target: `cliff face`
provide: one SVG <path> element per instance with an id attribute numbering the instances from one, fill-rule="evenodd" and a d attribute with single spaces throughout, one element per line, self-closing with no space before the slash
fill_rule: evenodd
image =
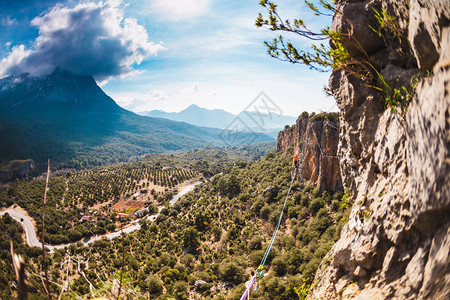
<path id="1" fill-rule="evenodd" d="M 20 178 L 28 176 L 34 167 L 34 161 L 30 159 L 30 160 L 17 161 L 13 161 L 9 162 L 6 166 L 0 169 L 0 182 L 7 182 L 17 178 Z"/>
<path id="2" fill-rule="evenodd" d="M 340 70 L 334 71 L 330 79 L 330 87 L 341 111 L 339 146 L 340 164 L 344 187 L 348 189 L 354 203 L 349 221 L 342 231 L 340 239 L 326 257 L 327 264 L 323 263 L 319 269 L 308 299 L 330 299 L 343 298 L 366 299 L 450 299 L 450 186 L 448 178 L 450 171 L 450 135 L 448 131 L 450 127 L 450 6 L 449 0 L 374 1 L 342 0 L 337 2 L 338 13 L 333 20 L 333 29 L 346 30 L 348 21 L 354 24 L 352 35 L 356 37 L 374 64 L 381 69 L 384 77 L 390 85 L 403 85 L 420 70 L 433 72 L 431 76 L 420 79 L 414 96 L 404 115 L 383 107 L 381 96 L 354 77 Z M 376 37 L 371 37 L 369 25 L 375 26 L 372 7 L 385 9 L 407 33 L 407 39 L 386 43 Z M 353 55 L 358 55 L 358 49 L 353 49 Z"/>
<path id="3" fill-rule="evenodd" d="M 299 174 L 304 181 L 316 185 L 322 189 L 326 189 L 337 190 L 342 189 L 342 183 L 339 166 L 339 161 L 336 155 L 339 139 L 338 125 L 337 122 L 329 120 L 321 116 L 317 116 L 313 118 L 305 117 L 299 117 L 294 125 L 285 129 L 279 133 L 277 141 L 277 151 L 281 151 L 288 153 L 299 154 L 301 162 L 299 170 Z"/>

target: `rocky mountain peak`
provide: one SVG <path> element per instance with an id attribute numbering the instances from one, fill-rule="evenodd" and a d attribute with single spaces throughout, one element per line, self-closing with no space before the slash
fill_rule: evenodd
<path id="1" fill-rule="evenodd" d="M 63 105 L 86 111 L 91 110 L 97 110 L 116 111 L 122 109 L 108 96 L 107 96 L 97 84 L 92 76 L 84 75 L 77 75 L 57 68 L 54 72 L 48 75 L 40 77 L 34 77 L 26 73 L 15 76 L 6 77 L 0 80 L 0 105 L 5 111 L 31 105 L 34 106 L 42 106 Z"/>

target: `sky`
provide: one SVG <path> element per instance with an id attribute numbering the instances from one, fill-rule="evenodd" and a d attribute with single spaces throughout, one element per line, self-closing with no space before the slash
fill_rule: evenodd
<path id="1" fill-rule="evenodd" d="M 263 28 L 256 28 L 254 22 L 259 13 L 264 11 L 257 0 L 142 0 L 130 1 L 112 0 L 106 1 L 0 0 L 0 78 L 27 72 L 35 76 L 42 76 L 52 72 L 57 67 L 79 74 L 92 75 L 107 94 L 123 107 L 135 112 L 148 111 L 158 109 L 172 112 L 179 111 L 193 104 L 210 109 L 222 109 L 236 114 L 244 109 L 263 91 L 284 115 L 297 116 L 302 112 L 338 111 L 334 99 L 326 95 L 322 88 L 327 85 L 330 74 L 313 71 L 302 65 L 283 62 L 268 56 L 263 42 L 272 40 L 276 33 Z M 300 0 L 278 0 L 278 9 L 283 19 L 305 16 L 305 20 L 312 28 L 320 28 L 331 24 L 331 18 L 314 17 Z M 308 41 L 287 35 L 298 47 L 309 47 Z"/>

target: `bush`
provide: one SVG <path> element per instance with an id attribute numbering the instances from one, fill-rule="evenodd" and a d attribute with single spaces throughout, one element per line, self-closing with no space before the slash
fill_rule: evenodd
<path id="1" fill-rule="evenodd" d="M 256 250 L 254 251 L 253 251 L 249 254 L 248 258 L 254 268 L 258 267 L 265 253 L 265 251 L 263 250 Z"/>
<path id="2" fill-rule="evenodd" d="M 281 211 L 282 210 L 278 209 L 274 211 L 270 214 L 269 219 L 270 223 L 275 226 L 276 226 L 278 222 L 280 217 Z"/>
<path id="3" fill-rule="evenodd" d="M 73 229 L 71 230 L 70 230 L 68 235 L 70 240 L 72 241 L 76 241 L 80 240 L 83 236 L 81 232 L 77 230 Z"/>
<path id="4" fill-rule="evenodd" d="M 319 197 L 320 195 L 320 190 L 317 186 L 317 188 L 313 189 L 312 193 L 314 197 Z"/>
<path id="5" fill-rule="evenodd" d="M 211 233 L 212 233 L 214 237 L 214 241 L 219 241 L 221 237 L 222 231 L 222 230 L 219 226 L 215 225 L 211 227 Z"/>
<path id="6" fill-rule="evenodd" d="M 163 276 L 163 280 L 167 285 L 167 283 L 171 283 L 182 278 L 181 273 L 178 269 L 169 269 Z"/>
<path id="7" fill-rule="evenodd" d="M 331 208 L 333 212 L 337 212 L 339 210 L 340 206 L 340 202 L 337 200 L 333 200 L 332 203 Z"/>
<path id="8" fill-rule="evenodd" d="M 303 194 L 301 197 L 301 205 L 305 207 L 309 207 L 308 206 L 310 202 L 310 198 L 308 194 Z"/>
<path id="9" fill-rule="evenodd" d="M 148 280 L 148 289 L 150 294 L 153 295 L 158 295 L 162 293 L 163 289 L 163 284 L 159 277 L 155 276 L 150 276 Z"/>
<path id="10" fill-rule="evenodd" d="M 260 215 L 260 211 L 264 205 L 264 203 L 263 199 L 259 198 L 254 202 L 253 207 L 253 212 L 258 215 L 259 213 Z"/>
<path id="11" fill-rule="evenodd" d="M 321 216 L 317 215 L 311 224 L 311 230 L 318 232 L 321 234 L 325 232 L 325 231 L 332 223 L 332 221 L 328 214 L 328 213 L 325 208 L 321 208 L 319 212 L 323 212 L 324 209 L 325 211 L 325 213 L 321 213 L 323 214 Z"/>
<path id="12" fill-rule="evenodd" d="M 199 236 L 198 232 L 195 228 L 191 227 L 189 227 L 184 230 L 182 234 L 183 247 L 186 248 L 190 248 L 194 251 L 198 248 L 200 244 L 199 240 Z"/>
<path id="13" fill-rule="evenodd" d="M 260 211 L 260 217 L 265 220 L 267 221 L 268 220 L 271 213 L 272 213 L 272 209 L 271 206 L 267 205 L 266 205 L 262 207 Z"/>
<path id="14" fill-rule="evenodd" d="M 248 243 L 248 248 L 251 250 L 258 250 L 262 249 L 262 240 L 260 236 L 254 236 Z"/>
<path id="15" fill-rule="evenodd" d="M 301 202 L 302 197 L 302 193 L 297 191 L 298 192 L 295 192 L 293 196 L 294 200 L 295 205 L 296 204 L 300 204 Z"/>
<path id="16" fill-rule="evenodd" d="M 304 188 L 304 193 L 310 193 L 314 188 L 314 186 L 309 184 Z"/>
<path id="17" fill-rule="evenodd" d="M 274 271 L 276 275 L 280 277 L 285 275 L 286 274 L 287 266 L 285 260 L 285 258 L 281 256 L 279 256 L 274 258 L 271 264 L 272 268 Z"/>
<path id="18" fill-rule="evenodd" d="M 236 263 L 235 261 L 230 261 L 220 266 L 219 271 L 219 275 L 220 279 L 227 282 L 231 282 L 235 284 L 240 284 L 244 279 L 244 268 Z"/>
<path id="19" fill-rule="evenodd" d="M 228 230 L 227 237 L 230 242 L 231 239 L 231 241 L 237 238 L 239 234 L 239 232 L 238 228 L 234 225 Z"/>
<path id="20" fill-rule="evenodd" d="M 325 206 L 325 201 L 323 199 L 319 198 L 314 198 L 309 205 L 309 208 L 312 214 L 315 215 L 319 210 Z"/>
<path id="21" fill-rule="evenodd" d="M 304 268 L 302 273 L 303 277 L 313 279 L 314 277 L 314 275 L 320 263 L 320 259 L 316 258 L 312 258 L 306 265 Z"/>

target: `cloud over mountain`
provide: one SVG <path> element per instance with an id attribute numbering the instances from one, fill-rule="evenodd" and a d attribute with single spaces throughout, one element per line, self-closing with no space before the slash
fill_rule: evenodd
<path id="1" fill-rule="evenodd" d="M 156 55 L 158 51 L 166 49 L 160 44 L 156 44 L 148 40 L 148 34 L 145 28 L 137 23 L 137 19 L 125 18 L 121 7 L 121 1 L 103 1 L 98 3 L 90 2 L 81 3 L 71 8 L 59 4 L 32 20 L 31 24 L 39 29 L 39 35 L 34 41 L 31 48 L 21 45 L 14 46 L 8 56 L 0 61 L 0 77 L 27 72 L 37 76 L 50 73 L 57 67 L 77 74 L 88 75 L 93 75 L 97 81 L 102 81 L 112 77 L 133 73 L 133 66 L 140 64 L 144 59 L 151 55 Z"/>

